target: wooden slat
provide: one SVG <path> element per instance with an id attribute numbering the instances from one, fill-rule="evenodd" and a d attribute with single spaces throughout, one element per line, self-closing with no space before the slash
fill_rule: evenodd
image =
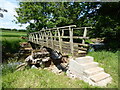
<path id="1" fill-rule="evenodd" d="M 88 44 L 78 44 L 79 46 L 83 46 L 88 47 Z"/>
<path id="2" fill-rule="evenodd" d="M 89 37 L 85 37 L 73 36 L 74 39 L 89 39 Z M 62 38 L 71 38 L 68 36 L 62 36 Z"/>
<path id="3" fill-rule="evenodd" d="M 79 47 L 74 47 L 74 49 L 80 50 L 87 51 L 87 48 Z"/>

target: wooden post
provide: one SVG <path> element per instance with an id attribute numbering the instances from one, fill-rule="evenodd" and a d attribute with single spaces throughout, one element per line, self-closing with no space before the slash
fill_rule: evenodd
<path id="1" fill-rule="evenodd" d="M 33 42 L 35 42 L 35 36 L 33 32 Z"/>
<path id="2" fill-rule="evenodd" d="M 42 46 L 44 46 L 45 37 L 44 32 L 43 30 L 42 33 L 43 38 L 42 42 L 43 42 Z"/>
<path id="3" fill-rule="evenodd" d="M 31 34 L 32 40 L 33 43 L 33 34 Z"/>
<path id="4" fill-rule="evenodd" d="M 62 54 L 62 38 L 61 38 L 59 29 L 57 28 L 59 40 L 59 45 L 60 51 Z"/>
<path id="5" fill-rule="evenodd" d="M 41 36 L 41 42 L 40 40 L 41 43 L 41 47 L 43 44 L 43 35 L 42 31 L 40 32 Z"/>
<path id="6" fill-rule="evenodd" d="M 69 28 L 70 38 L 70 46 L 72 57 L 74 53 L 73 52 L 73 28 L 72 30 L 70 26 Z"/>
<path id="7" fill-rule="evenodd" d="M 38 33 L 36 33 L 36 42 L 38 45 Z"/>
<path id="8" fill-rule="evenodd" d="M 62 29 L 62 36 L 64 36 L 64 29 Z"/>
<path id="9" fill-rule="evenodd" d="M 52 49 L 54 49 L 53 40 L 53 38 L 52 31 L 48 30 L 50 31 L 50 35 L 52 47 Z"/>
<path id="10" fill-rule="evenodd" d="M 57 31 L 55 29 L 55 36 L 54 34 L 55 38 L 54 36 L 54 42 L 57 40 L 56 35 L 57 37 Z"/>
<path id="11" fill-rule="evenodd" d="M 41 35 L 39 31 L 38 35 L 39 33 L 39 45 L 41 41 L 40 42 L 41 38 Z"/>
<path id="12" fill-rule="evenodd" d="M 84 31 L 83 37 L 86 37 L 87 33 L 87 26 L 86 28 L 85 26 Z M 82 42 L 82 44 L 85 44 L 85 39 L 83 39 Z"/>
<path id="13" fill-rule="evenodd" d="M 46 45 L 48 48 L 48 36 L 46 31 L 44 31 L 45 35 Z"/>

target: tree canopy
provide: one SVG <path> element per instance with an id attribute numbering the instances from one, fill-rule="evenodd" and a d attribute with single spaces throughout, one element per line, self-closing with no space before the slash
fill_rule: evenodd
<path id="1" fill-rule="evenodd" d="M 90 31 L 89 32 L 89 36 L 92 37 L 104 37 L 106 40 L 107 43 L 110 40 L 118 42 L 117 41 L 116 39 L 119 37 L 120 30 L 120 2 L 81 2 L 21 2 L 19 3 L 20 7 L 16 9 L 17 14 L 18 12 L 17 22 L 21 23 L 21 24 L 25 23 L 29 23 L 30 25 L 26 28 L 34 30 L 40 30 L 43 28 L 49 28 L 68 25 L 74 24 L 81 27 L 82 26 L 91 26 L 95 28 Z"/>

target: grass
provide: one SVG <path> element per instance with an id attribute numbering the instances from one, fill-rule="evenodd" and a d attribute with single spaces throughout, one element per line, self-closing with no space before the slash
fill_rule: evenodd
<path id="1" fill-rule="evenodd" d="M 13 67 L 12 71 L 11 69 L 5 69 L 9 71 L 6 72 L 3 68 L 4 71 L 3 74 L 2 78 L 3 76 L 3 84 L 2 82 L 3 88 L 104 88 L 106 87 L 98 87 L 92 86 L 87 83 L 84 82 L 84 81 L 76 79 L 71 79 L 69 78 L 65 75 L 57 75 L 51 72 L 52 71 L 45 70 L 31 69 L 27 69 L 23 71 L 14 72 L 15 69 Z M 118 88 L 118 58 L 117 60 L 118 56 L 118 52 L 115 53 L 106 51 L 100 51 L 98 52 L 92 52 L 87 55 L 89 55 L 94 57 L 96 62 L 99 62 L 100 67 L 104 68 L 105 70 L 105 72 L 109 73 L 112 77 L 113 79 L 111 84 L 108 84 L 106 88 L 114 88 Z M 8 72 L 10 73 L 7 73 Z"/>
<path id="2" fill-rule="evenodd" d="M 6 41 L 4 40 L 9 41 L 21 41 L 23 40 L 19 37 L 24 36 L 26 36 L 26 32 L 12 31 L 10 31 L 0 30 L 1 34 L 0 32 L 0 41 Z"/>
<path id="3" fill-rule="evenodd" d="M 21 71 L 15 72 L 15 66 L 11 67 L 9 67 L 6 65 L 4 65 L 4 68 L 2 70 L 2 88 L 100 88 L 98 87 L 90 86 L 89 84 L 82 81 L 81 80 L 73 79 L 68 78 L 66 75 L 57 75 L 51 72 L 52 71 L 45 70 L 31 69 L 27 69 L 23 71 Z M 103 51 L 99 51 L 97 52 L 92 52 L 88 53 L 89 56 L 93 56 L 95 60 L 94 61 L 98 62 L 100 67 L 104 68 L 105 70 L 105 72 L 109 73 L 112 77 L 113 79 L 111 84 L 108 84 L 106 88 L 118 88 L 118 52 Z M 26 36 L 26 34 L 25 32 L 9 31 L 4 31 L 0 34 L 0 38 L 2 42 L 3 46 L 4 47 L 2 47 L 6 54 L 6 52 L 12 52 L 12 53 L 16 52 L 19 48 L 19 42 L 23 42 L 25 40 L 20 39 L 21 36 Z"/>
<path id="4" fill-rule="evenodd" d="M 4 88 L 22 88 L 20 87 L 25 88 L 89 88 L 94 86 L 90 86 L 86 83 L 80 80 L 74 79 L 76 80 L 73 80 L 69 78 L 64 75 L 57 75 L 47 70 L 42 70 L 32 69 L 28 69 L 30 70 L 20 71 L 8 74 L 4 76 L 3 77 L 3 82 L 2 84 Z"/>
<path id="5" fill-rule="evenodd" d="M 117 88 L 118 86 L 118 55 L 119 51 L 115 52 L 105 51 L 100 51 L 96 52 L 92 52 L 87 55 L 92 56 L 94 57 L 94 61 L 98 62 L 100 67 L 104 68 L 105 72 L 110 74 L 112 77 L 113 78 L 112 83 L 107 86 L 109 88 Z"/>
<path id="6" fill-rule="evenodd" d="M 19 43 L 22 42 L 27 41 L 20 38 L 22 36 L 26 36 L 27 35 L 26 32 L 12 31 L 10 31 L 6 30 L 8 31 L 2 30 L 0 30 L 1 34 L 0 32 L 0 42 L 2 42 L 2 52 L 3 58 L 2 56 L 3 61 L 6 61 L 4 59 L 8 59 L 9 58 L 10 54 L 14 54 L 17 53 L 20 47 Z M 8 55 L 9 53 L 9 56 Z M 6 60 L 7 61 L 9 60 Z"/>

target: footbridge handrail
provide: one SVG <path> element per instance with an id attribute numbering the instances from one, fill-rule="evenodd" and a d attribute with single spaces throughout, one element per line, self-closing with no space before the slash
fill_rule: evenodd
<path id="1" fill-rule="evenodd" d="M 87 49 L 82 46 L 86 45 L 85 43 L 85 39 L 89 39 L 89 37 L 87 37 L 87 29 L 91 28 L 93 27 L 83 27 L 77 28 L 76 25 L 68 25 L 70 26 L 57 27 L 53 28 L 43 29 L 37 32 L 30 33 L 29 36 L 28 40 L 33 43 L 43 46 L 49 47 L 56 50 L 61 52 L 62 54 L 67 53 L 72 54 L 70 55 L 74 56 L 78 55 L 78 51 L 85 52 L 86 50 Z M 80 36 L 74 36 L 74 31 L 77 30 L 82 30 L 80 29 L 84 30 L 82 35 Z M 83 41 L 79 43 L 74 43 L 74 39 L 80 39 Z"/>

